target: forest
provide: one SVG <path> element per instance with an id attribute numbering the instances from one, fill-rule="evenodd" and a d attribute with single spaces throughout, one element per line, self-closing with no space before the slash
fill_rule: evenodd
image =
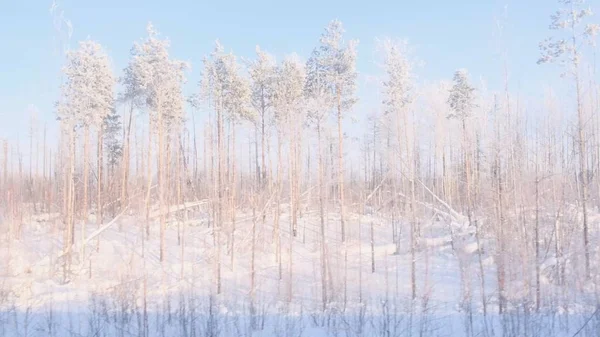
<path id="1" fill-rule="evenodd" d="M 504 81 L 502 90 L 492 90 L 462 67 L 438 81 L 419 81 L 419 56 L 405 39 L 379 38 L 376 42 L 378 106 L 358 112 L 357 63 L 359 41 L 347 34 L 341 21 L 333 19 L 314 40 L 314 49 L 307 55 L 291 54 L 279 59 L 257 45 L 253 58 L 239 57 L 218 40 L 194 71 L 202 75 L 192 96 L 183 93 L 192 64 L 171 56 L 171 42 L 150 22 L 143 37 L 132 43 L 127 67 L 116 71 L 105 46 L 92 39 L 81 40 L 64 54 L 59 97 L 55 97 L 54 123 L 40 123 L 32 112 L 25 139 L 0 139 L 0 336 L 387 336 L 600 336 L 600 86 L 595 64 L 598 26 L 588 5 L 581 0 L 560 0 L 549 19 L 548 39 L 539 42 L 539 59 L 531 59 L 531 67 L 542 67 L 566 85 L 528 102 L 510 87 L 508 63 L 498 62 Z"/>

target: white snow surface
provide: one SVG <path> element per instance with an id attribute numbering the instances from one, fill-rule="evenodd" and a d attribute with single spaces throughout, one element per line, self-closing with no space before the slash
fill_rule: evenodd
<path id="1" fill-rule="evenodd" d="M 575 301 L 569 308 L 547 305 L 540 313 L 534 313 L 525 293 L 512 292 L 510 312 L 499 315 L 497 309 L 497 290 L 494 257 L 486 255 L 485 242 L 481 248 L 485 280 L 486 316 L 481 305 L 481 279 L 477 257 L 479 248 L 469 230 L 453 243 L 448 224 L 443 221 L 423 223 L 415 257 L 417 297 L 411 298 L 411 281 L 410 226 L 408 222 L 395 223 L 400 239 L 397 252 L 390 218 L 354 214 L 347 216 L 347 241 L 341 242 L 339 215 L 333 212 L 327 214 L 326 235 L 329 301 L 326 310 L 322 309 L 321 290 L 320 223 L 317 211 L 304 212 L 299 219 L 297 237 L 291 237 L 288 213 L 283 212 L 281 220 L 281 273 L 277 259 L 272 216 L 256 222 L 255 266 L 256 270 L 255 305 L 251 307 L 252 212 L 238 210 L 233 255 L 230 246 L 231 223 L 225 224 L 221 230 L 222 289 L 219 295 L 215 290 L 213 230 L 201 202 L 189 205 L 188 221 L 184 223 L 180 206 L 172 208 L 165 237 L 167 250 L 164 262 L 159 260 L 159 226 L 156 220 L 151 221 L 149 238 L 143 240 L 144 218 L 126 212 L 87 244 L 82 260 L 80 242 L 98 230 L 92 215 L 82 234 L 82 223 L 76 225 L 71 271 L 65 280 L 62 266 L 65 260 L 62 249 L 63 232 L 58 214 L 39 214 L 24 225 L 18 239 L 3 237 L 0 258 L 0 336 L 447 336 L 570 336 L 583 326 L 593 312 L 583 301 Z M 592 337 L 597 319 L 579 334 Z M 465 302 L 462 290 L 467 285 L 472 298 Z M 371 224 L 373 228 L 373 273 L 371 250 Z M 143 314 L 145 288 L 147 319 Z M 548 269 L 553 264 L 550 258 L 543 266 Z M 466 284 L 461 283 L 461 272 L 465 276 Z"/>

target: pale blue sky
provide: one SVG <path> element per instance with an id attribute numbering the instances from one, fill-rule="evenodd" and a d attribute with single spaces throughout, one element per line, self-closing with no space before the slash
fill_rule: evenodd
<path id="1" fill-rule="evenodd" d="M 475 1 L 471 0 L 387 1 L 338 1 L 308 0 L 292 2 L 276 1 L 215 1 L 181 0 L 166 1 L 118 0 L 87 1 L 75 0 L 57 0 L 59 8 L 72 23 L 74 32 L 69 46 L 76 47 L 77 41 L 90 37 L 100 42 L 108 50 L 117 76 L 126 64 L 132 43 L 144 36 L 147 22 L 152 21 L 161 34 L 171 39 L 173 56 L 191 62 L 193 68 L 187 75 L 186 95 L 196 90 L 202 57 L 212 50 L 214 40 L 218 38 L 226 47 L 242 57 L 253 57 L 256 44 L 279 57 L 294 51 L 305 59 L 316 45 L 323 28 L 331 19 L 338 18 L 345 24 L 347 38 L 359 38 L 358 59 L 360 103 L 356 108 L 355 115 L 372 112 L 378 105 L 372 85 L 366 85 L 365 78 L 377 73 L 374 57 L 375 38 L 387 36 L 408 39 L 417 57 L 425 63 L 416 73 L 421 81 L 449 79 L 456 68 L 468 68 L 474 80 L 483 75 L 490 89 L 499 89 L 502 77 L 501 61 L 498 56 L 498 42 L 503 41 L 508 52 L 512 89 L 525 97 L 539 97 L 545 84 L 559 80 L 557 66 L 536 66 L 539 42 L 548 35 L 549 15 L 560 6 L 553 0 L 503 0 Z M 63 59 L 50 11 L 52 0 L 3 0 L 0 11 L 0 39 L 3 47 L 0 56 L 0 138 L 23 139 L 27 135 L 28 115 L 27 108 L 31 103 L 40 110 L 40 120 L 54 124 L 53 104 L 59 95 L 60 71 Z M 495 21 L 503 16 L 505 6 L 507 17 L 504 38 L 499 41 Z M 600 9 L 599 0 L 589 1 L 590 7 Z"/>

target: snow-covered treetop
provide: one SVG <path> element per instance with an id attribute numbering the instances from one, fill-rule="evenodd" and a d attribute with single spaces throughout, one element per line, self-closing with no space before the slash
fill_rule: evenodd
<path id="1" fill-rule="evenodd" d="M 592 9 L 588 7 L 584 7 L 586 1 L 580 0 L 560 0 L 558 1 L 566 7 L 558 10 L 550 17 L 551 21 L 549 28 L 552 30 L 564 30 L 566 35 L 563 37 L 559 36 L 547 38 L 539 44 L 541 55 L 537 62 L 539 64 L 543 63 L 558 62 L 562 65 L 572 65 L 576 67 L 579 64 L 581 55 L 576 51 L 580 47 L 577 40 L 582 39 L 595 46 L 595 38 L 600 30 L 600 26 L 595 23 L 590 23 L 582 25 L 586 18 L 593 15 Z"/>
<path id="2" fill-rule="evenodd" d="M 315 124 L 322 119 L 331 108 L 333 104 L 333 97 L 332 92 L 328 87 L 326 80 L 325 68 L 320 61 L 320 51 L 315 48 L 307 62 L 305 67 L 306 77 L 304 89 L 304 93 L 306 101 L 307 116 L 309 124 Z"/>
<path id="3" fill-rule="evenodd" d="M 260 113 L 269 109 L 272 105 L 273 89 L 276 73 L 276 63 L 274 57 L 268 53 L 262 50 L 257 45 L 256 50 L 257 58 L 247 63 L 251 81 L 251 105 Z"/>
<path id="4" fill-rule="evenodd" d="M 339 20 L 333 20 L 326 28 L 320 39 L 321 45 L 312 52 L 305 66 L 306 78 L 304 92 L 306 100 L 305 104 L 309 123 L 314 124 L 322 120 L 325 116 L 337 102 L 338 93 L 341 110 L 347 111 L 357 102 L 354 95 L 356 87 L 356 51 L 357 41 L 352 40 L 345 44 L 342 37 L 344 32 L 342 24 Z"/>
<path id="5" fill-rule="evenodd" d="M 115 166 L 118 162 L 123 154 L 122 139 L 120 139 L 122 127 L 120 116 L 114 108 L 113 108 L 103 121 L 103 128 L 104 148 L 107 155 L 107 162 L 109 166 Z"/>
<path id="6" fill-rule="evenodd" d="M 131 56 L 132 56 L 128 65 L 123 71 L 123 75 L 119 78 L 119 82 L 124 85 L 124 90 L 120 93 L 118 99 L 121 101 L 130 101 L 138 108 L 143 108 L 145 103 L 144 96 L 144 92 L 142 88 L 142 83 L 138 82 L 142 79 L 135 74 L 136 62 L 135 56 L 136 50 L 134 46 L 131 51 Z"/>
<path id="7" fill-rule="evenodd" d="M 386 113 L 398 113 L 413 101 L 413 76 L 412 72 L 413 66 L 407 56 L 407 45 L 406 41 L 394 41 L 390 39 L 385 39 L 381 41 L 381 47 L 383 54 L 383 60 L 386 78 L 383 82 L 384 92 L 385 98 L 383 102 L 386 108 Z"/>
<path id="8" fill-rule="evenodd" d="M 166 126 L 174 126 L 181 125 L 184 120 L 184 100 L 181 87 L 185 80 L 184 71 L 190 66 L 185 62 L 171 59 L 168 52 L 170 44 L 168 40 L 158 39 L 158 33 L 150 22 L 147 27 L 148 37 L 141 43 L 135 43 L 132 52 L 132 57 L 124 78 L 128 94 L 142 94 L 144 104 L 149 110 L 154 121 L 161 116 Z"/>
<path id="9" fill-rule="evenodd" d="M 61 86 L 61 99 L 57 104 L 57 114 L 59 119 L 75 126 L 100 126 L 103 120 L 110 112 L 114 104 L 113 97 L 115 79 L 112 73 L 109 59 L 99 43 L 91 40 L 86 40 L 79 43 L 78 49 L 67 52 L 67 61 L 63 69 L 67 81 Z"/>
<path id="10" fill-rule="evenodd" d="M 358 40 L 351 40 L 345 43 L 342 37 L 344 32 L 342 24 L 339 20 L 332 20 L 326 28 L 320 39 L 320 49 L 315 60 L 322 67 L 324 78 L 330 91 L 332 91 L 335 96 L 339 95 L 342 110 L 347 111 L 354 105 L 356 101 L 355 95 L 357 72 L 356 71 L 356 48 L 358 44 Z"/>
<path id="11" fill-rule="evenodd" d="M 250 108 L 250 98 L 251 94 L 250 85 L 247 79 L 241 76 L 236 58 L 232 53 L 225 53 L 222 45 L 217 40 L 214 49 L 209 58 L 204 58 L 204 70 L 202 79 L 200 83 L 201 91 L 201 96 L 209 102 L 214 108 L 223 110 L 225 117 L 233 121 L 246 120 L 253 120 L 255 116 L 254 112 Z"/>
<path id="12" fill-rule="evenodd" d="M 449 119 L 456 118 L 463 121 L 470 116 L 473 109 L 476 106 L 474 102 L 475 98 L 474 93 L 475 89 L 470 84 L 468 73 L 466 69 L 460 69 L 455 72 L 453 79 L 453 84 L 448 99 L 448 103 L 452 112 L 447 116 Z"/>
<path id="13" fill-rule="evenodd" d="M 278 123 L 282 123 L 293 114 L 300 113 L 303 106 L 303 93 L 306 75 L 304 65 L 297 55 L 290 55 L 285 58 L 280 66 L 277 67 L 273 98 L 273 102 L 275 107 L 275 115 Z"/>

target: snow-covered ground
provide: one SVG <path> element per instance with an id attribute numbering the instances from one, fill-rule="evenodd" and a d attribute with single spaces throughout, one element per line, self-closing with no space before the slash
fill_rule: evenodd
<path id="1" fill-rule="evenodd" d="M 256 280 L 254 305 L 251 299 L 252 213 L 238 211 L 233 252 L 231 246 L 231 223 L 222 228 L 220 257 L 222 278 L 221 294 L 215 292 L 215 252 L 212 229 L 202 204 L 189 205 L 188 221 L 184 224 L 180 212 L 171 216 L 166 233 L 166 255 L 162 264 L 159 259 L 158 222 L 151 222 L 149 239 L 143 240 L 144 219 L 126 212 L 93 238 L 89 239 L 98 229 L 92 214 L 83 234 L 78 223 L 70 271 L 65 276 L 61 226 L 58 214 L 45 214 L 31 219 L 24 227 L 19 240 L 3 239 L 0 251 L 0 336 L 452 336 L 574 336 L 598 336 L 600 320 L 583 298 L 576 299 L 566 307 L 549 302 L 537 313 L 530 302 L 514 294 L 505 313 L 499 315 L 495 264 L 482 245 L 485 290 L 482 294 L 478 258 L 479 248 L 471 230 L 453 222 L 454 245 L 447 221 L 439 219 L 420 224 L 421 235 L 415 257 L 417 298 L 412 298 L 411 279 L 410 224 L 401 221 L 391 226 L 391 218 L 351 213 L 347 218 L 347 241 L 341 242 L 339 214 L 328 213 L 326 232 L 328 306 L 322 310 L 320 224 L 317 211 L 305 212 L 299 220 L 297 237 L 291 238 L 288 214 L 283 212 L 281 220 L 281 269 L 278 261 L 271 215 L 264 224 L 260 218 L 256 222 L 255 252 Z M 394 226 L 400 238 L 398 253 L 394 241 Z M 88 239 L 84 251 L 80 244 L 83 237 Z M 469 296 L 465 301 L 464 289 L 468 289 Z M 482 296 L 487 304 L 483 313 Z"/>

